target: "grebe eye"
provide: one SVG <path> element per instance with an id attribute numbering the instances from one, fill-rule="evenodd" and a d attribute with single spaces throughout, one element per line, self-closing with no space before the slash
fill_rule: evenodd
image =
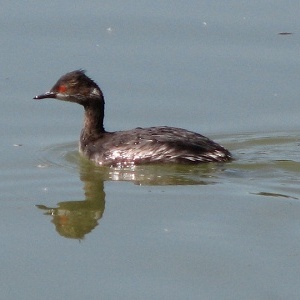
<path id="1" fill-rule="evenodd" d="M 67 89 L 65 85 L 60 85 L 58 88 L 58 92 L 61 93 L 67 92 L 66 91 Z"/>

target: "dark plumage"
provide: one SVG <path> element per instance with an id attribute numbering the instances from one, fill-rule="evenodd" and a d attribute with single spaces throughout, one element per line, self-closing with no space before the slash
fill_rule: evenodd
<path id="1" fill-rule="evenodd" d="M 95 82 L 85 75 L 84 70 L 77 70 L 66 74 L 61 77 L 49 92 L 35 97 L 33 99 L 54 98 L 65 101 L 74 102 L 82 105 L 85 110 L 84 126 L 81 133 L 79 149 L 82 154 L 92 160 L 98 165 L 121 166 L 152 163 L 192 163 L 215 162 L 226 162 L 232 159 L 230 152 L 218 144 L 207 138 L 197 133 L 178 128 L 162 126 L 161 127 L 137 128 L 128 131 L 106 132 L 103 126 L 104 112 L 104 98 L 101 90 Z"/>

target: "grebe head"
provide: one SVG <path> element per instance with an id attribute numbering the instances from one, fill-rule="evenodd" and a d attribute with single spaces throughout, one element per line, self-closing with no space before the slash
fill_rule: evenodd
<path id="1" fill-rule="evenodd" d="M 86 75 L 84 70 L 76 70 L 66 74 L 61 77 L 51 89 L 51 90 L 43 94 L 34 97 L 34 99 L 54 98 L 65 101 L 74 102 L 78 103 L 84 106 L 89 104 L 95 100 L 99 101 L 99 99 L 104 102 L 102 91 L 95 82 Z"/>

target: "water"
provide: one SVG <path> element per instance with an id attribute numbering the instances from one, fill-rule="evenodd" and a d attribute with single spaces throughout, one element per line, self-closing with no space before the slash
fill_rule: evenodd
<path id="1" fill-rule="evenodd" d="M 48 3 L 5 1 L 1 7 L 2 73 L 0 80 L 2 112 L 0 126 L 2 141 L 0 149 L 1 161 L 0 233 L 2 238 L 0 288 L 4 299 L 51 299 L 55 298 L 96 299 L 299 299 L 299 218 L 300 214 L 298 105 L 299 97 L 299 3 L 295 1 L 261 2 L 222 1 L 208 2 L 126 2 L 70 1 Z M 205 134 L 230 149 L 236 159 L 232 163 L 195 166 L 141 166 L 124 169 L 112 168 L 98 168 L 80 157 L 77 150 L 77 142 L 82 123 L 82 110 L 79 106 L 53 100 L 33 101 L 32 97 L 49 89 L 62 74 L 82 67 L 102 87 L 106 101 L 106 130 L 128 129 L 139 126 L 168 125 L 182 127 Z M 283 31 L 292 35 L 279 35 Z"/>

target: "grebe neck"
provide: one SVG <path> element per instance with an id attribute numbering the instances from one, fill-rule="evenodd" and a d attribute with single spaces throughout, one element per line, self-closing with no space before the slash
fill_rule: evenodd
<path id="1" fill-rule="evenodd" d="M 92 141 L 97 139 L 102 136 L 105 131 L 103 124 L 104 116 L 104 101 L 92 101 L 85 105 L 84 107 L 85 111 L 84 118 L 84 125 L 81 134 L 81 142 L 85 144 Z"/>

